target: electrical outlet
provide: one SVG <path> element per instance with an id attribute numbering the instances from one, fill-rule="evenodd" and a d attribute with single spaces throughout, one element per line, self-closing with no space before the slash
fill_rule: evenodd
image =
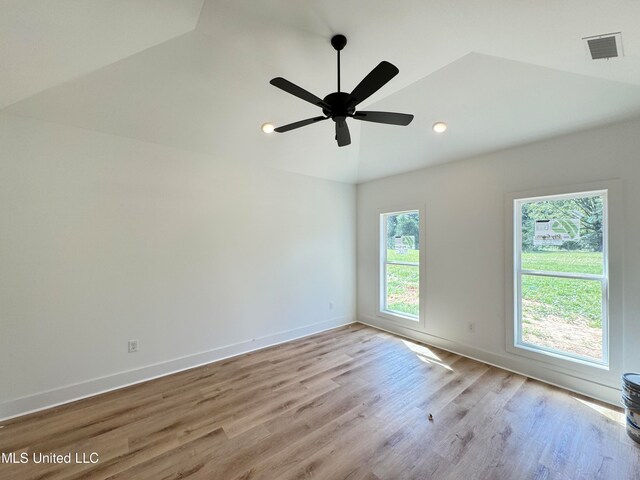
<path id="1" fill-rule="evenodd" d="M 138 352 L 138 346 L 139 348 L 138 341 L 139 340 L 129 340 L 128 343 L 128 353 L 133 353 Z"/>
<path id="2" fill-rule="evenodd" d="M 476 329 L 476 325 L 475 322 L 469 322 L 468 327 L 469 332 L 474 333 L 475 333 Z"/>
<path id="3" fill-rule="evenodd" d="M 333 302 L 329 302 L 329 309 L 332 310 L 334 306 L 334 303 Z"/>

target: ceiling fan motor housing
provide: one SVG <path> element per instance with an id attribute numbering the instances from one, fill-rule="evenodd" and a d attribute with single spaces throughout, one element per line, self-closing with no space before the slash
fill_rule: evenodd
<path id="1" fill-rule="evenodd" d="M 345 92 L 335 92 L 328 95 L 323 99 L 331 108 L 330 110 L 323 108 L 323 112 L 326 116 L 330 116 L 333 120 L 336 117 L 341 117 L 352 116 L 355 112 L 355 107 L 349 106 L 350 102 L 350 94 Z"/>

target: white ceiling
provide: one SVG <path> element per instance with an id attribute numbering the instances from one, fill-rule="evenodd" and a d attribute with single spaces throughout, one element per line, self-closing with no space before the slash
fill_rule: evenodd
<path id="1" fill-rule="evenodd" d="M 565 134 L 635 117 L 640 115 L 640 87 L 476 53 L 471 53 L 373 105 L 371 110 L 421 111 L 409 128 L 367 124 L 361 135 L 358 181 L 363 181 L 475 155 L 537 140 Z M 445 134 L 437 135 L 432 130 L 432 125 L 443 118 L 450 126 Z"/>
<path id="2" fill-rule="evenodd" d="M 204 0 L 81 0 L 0 0 L 0 108 L 4 107 L 60 83 L 90 72 L 144 49 L 195 29 Z"/>
<path id="3" fill-rule="evenodd" d="M 300 173 L 347 182 L 363 181 L 640 115 L 640 1 L 631 0 L 585 0 L 489 0 L 479 1 L 413 0 L 305 0 L 204 0 L 177 0 L 70 1 L 0 0 L 0 105 L 8 112 L 217 155 L 221 159 L 253 161 Z M 350 122 L 353 145 L 338 149 L 333 138 L 333 123 L 324 122 L 284 134 L 263 135 L 258 127 L 267 120 L 279 125 L 320 114 L 314 107 L 267 84 L 272 77 L 283 76 L 322 97 L 335 90 L 335 54 L 328 42 L 334 33 L 344 33 L 350 40 L 342 55 L 343 88 L 349 90 L 382 59 L 391 61 L 401 73 L 365 104 L 366 108 L 414 113 L 417 117 L 408 128 Z M 622 30 L 625 56 L 616 60 L 590 61 L 580 37 Z M 435 120 L 448 121 L 450 130 L 438 137 L 429 128 Z"/>

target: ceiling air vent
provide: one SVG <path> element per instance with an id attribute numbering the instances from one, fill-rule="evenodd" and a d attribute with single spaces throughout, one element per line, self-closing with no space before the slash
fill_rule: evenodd
<path id="1" fill-rule="evenodd" d="M 593 60 L 604 59 L 608 59 L 623 56 L 621 37 L 621 32 L 613 33 L 583 38 L 589 54 Z"/>

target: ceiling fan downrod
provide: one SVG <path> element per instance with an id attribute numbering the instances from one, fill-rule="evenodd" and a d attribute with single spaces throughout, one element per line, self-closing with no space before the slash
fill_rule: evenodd
<path id="1" fill-rule="evenodd" d="M 343 35 L 339 34 L 332 37 L 331 42 L 332 45 L 337 52 L 337 92 L 341 92 L 340 78 L 341 74 L 340 63 L 340 51 L 345 47 L 347 43 L 347 38 Z"/>

